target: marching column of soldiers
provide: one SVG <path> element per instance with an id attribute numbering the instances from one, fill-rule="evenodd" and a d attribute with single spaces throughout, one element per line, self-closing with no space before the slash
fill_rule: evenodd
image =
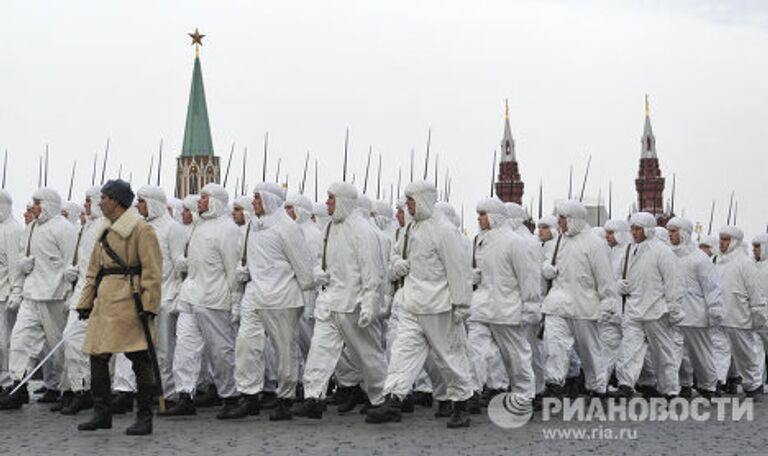
<path id="1" fill-rule="evenodd" d="M 385 201 L 372 201 L 346 181 L 329 186 L 325 206 L 270 182 L 257 185 L 251 195 L 230 201 L 225 188 L 212 182 L 184 201 L 168 198 L 159 186 L 142 186 L 135 194 L 128 183 L 118 179 L 87 190 L 82 202 L 65 202 L 51 187 L 35 190 L 24 214 L 25 228 L 14 219 L 10 193 L 0 189 L 0 410 L 16 410 L 31 402 L 50 403 L 52 412 L 70 415 L 93 408 L 91 419 L 77 426 L 82 432 L 112 428 L 112 415 L 136 410 L 136 422 L 125 431 L 131 435 L 152 434 L 154 416 L 194 416 L 201 407 L 219 406 L 218 420 L 242 419 L 269 410 L 269 420 L 320 419 L 333 405 L 341 415 L 359 408 L 367 423 L 398 422 L 417 407 L 433 408 L 449 428 L 467 427 L 496 394 L 507 393 L 521 409 L 539 409 L 542 397 L 712 397 L 734 393 L 760 400 L 766 371 L 768 271 L 768 233 L 745 242 L 743 230 L 731 225 L 695 241 L 692 221 L 676 216 L 661 228 L 652 214 L 638 211 L 626 220 L 609 220 L 602 229 L 588 226 L 586 208 L 576 200 L 563 201 L 534 227 L 522 206 L 487 197 L 477 202 L 478 235 L 467 239 L 452 205 L 438 201 L 436 187 L 425 181 L 411 182 L 394 209 Z M 35 372 L 41 372 L 44 386 L 31 393 L 27 383 Z"/>

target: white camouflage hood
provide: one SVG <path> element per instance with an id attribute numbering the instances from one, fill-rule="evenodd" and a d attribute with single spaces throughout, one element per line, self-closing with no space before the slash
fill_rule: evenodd
<path id="1" fill-rule="evenodd" d="M 415 181 L 408 184 L 405 188 L 405 196 L 412 198 L 415 202 L 415 212 L 412 217 L 416 222 L 425 220 L 433 216 L 437 199 L 437 194 L 436 189 L 429 181 Z"/>
<path id="2" fill-rule="evenodd" d="M 44 187 L 37 190 L 33 193 L 33 200 L 40 200 L 41 204 L 41 212 L 37 219 L 37 222 L 42 224 L 55 217 L 61 214 L 62 201 L 60 196 L 57 191 L 51 188 Z"/>

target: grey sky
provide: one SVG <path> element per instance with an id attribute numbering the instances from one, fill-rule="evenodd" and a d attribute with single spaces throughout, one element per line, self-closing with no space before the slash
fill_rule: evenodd
<path id="1" fill-rule="evenodd" d="M 734 189 L 739 203 L 739 222 L 749 237 L 767 226 L 765 178 L 768 116 L 768 68 L 768 6 L 763 1 L 485 1 L 392 0 L 386 1 L 205 2 L 133 1 L 4 2 L 0 29 L 3 63 L 0 73 L 0 148 L 10 150 L 8 186 L 19 209 L 37 185 L 37 159 L 48 142 L 51 153 L 50 183 L 65 194 L 73 158 L 78 160 L 77 198 L 89 184 L 93 155 L 102 152 L 107 136 L 112 140 L 109 174 L 133 172 L 134 185 L 145 182 L 150 156 L 165 139 L 164 188 L 172 192 L 175 154 L 180 150 L 194 53 L 186 34 L 198 26 L 205 35 L 202 62 L 215 148 L 224 161 L 234 140 L 239 161 L 244 146 L 249 146 L 249 185 L 260 179 L 263 136 L 269 130 L 271 157 L 281 156 L 294 187 L 307 150 L 320 159 L 321 190 L 340 175 L 344 128 L 351 128 L 352 170 L 362 175 L 368 145 L 384 156 L 384 187 L 396 182 L 398 165 L 406 175 L 411 147 L 416 148 L 417 169 L 421 169 L 428 127 L 433 127 L 433 150 L 454 177 L 452 203 L 465 206 L 467 225 L 473 224 L 475 201 L 488 193 L 492 155 L 502 135 L 504 98 L 508 98 L 521 173 L 526 185 L 525 204 L 537 194 L 538 182 L 543 179 L 546 210 L 567 192 L 568 166 L 573 163 L 579 180 L 589 152 L 594 156 L 587 194 L 606 193 L 609 179 L 614 183 L 614 214 L 625 214 L 633 201 L 643 119 L 643 94 L 650 93 L 652 119 L 662 171 L 668 179 L 667 199 L 673 171 L 677 173 L 677 209 L 693 220 L 706 222 L 712 199 L 717 199 L 715 229 L 724 223 L 728 195 Z"/>

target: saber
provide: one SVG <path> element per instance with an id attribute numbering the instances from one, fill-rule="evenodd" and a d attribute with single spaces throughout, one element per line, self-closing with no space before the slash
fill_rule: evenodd
<path id="1" fill-rule="evenodd" d="M 4 190 L 6 183 L 6 177 L 7 165 L 8 153 L 7 149 L 5 150 L 4 159 L 3 171 L 2 182 L 2 187 Z"/>
<path id="2" fill-rule="evenodd" d="M 91 186 L 93 186 L 95 185 L 95 181 L 97 168 L 97 164 L 98 154 L 95 154 L 94 157 L 92 173 Z"/>
<path id="3" fill-rule="evenodd" d="M 540 220 L 543 216 L 543 182 L 544 181 L 540 180 L 539 192 L 538 211 L 538 219 Z"/>
<path id="4" fill-rule="evenodd" d="M 315 202 L 318 202 L 318 162 L 319 161 L 315 160 L 314 168 L 315 174 L 314 184 Z"/>
<path id="5" fill-rule="evenodd" d="M 608 207 L 608 218 L 612 220 L 612 181 L 609 180 L 609 184 Z"/>
<path id="6" fill-rule="evenodd" d="M 105 149 L 105 153 L 102 166 L 101 180 L 100 185 L 104 184 L 106 169 L 110 144 L 110 140 L 108 137 Z"/>
<path id="7" fill-rule="evenodd" d="M 580 194 L 579 201 L 580 202 L 582 202 L 584 196 L 587 180 L 589 173 L 591 162 L 591 153 L 588 158 L 588 162 L 586 168 L 584 177 Z"/>
<path id="8" fill-rule="evenodd" d="M 492 176 L 490 193 L 490 197 L 492 198 L 494 197 L 495 181 L 496 175 L 495 171 L 496 167 L 497 153 L 495 149 L 494 151 L 492 167 Z"/>
<path id="9" fill-rule="evenodd" d="M 348 159 L 348 152 L 349 132 L 349 128 L 347 127 L 345 136 L 344 153 L 343 161 L 343 165 L 342 182 L 346 182 L 347 171 Z"/>
<path id="10" fill-rule="evenodd" d="M 369 146 L 369 152 L 368 152 L 366 168 L 365 173 L 363 188 L 363 194 L 367 194 L 367 188 L 369 173 L 371 156 L 372 152 L 372 146 Z"/>
<path id="11" fill-rule="evenodd" d="M 158 163 L 157 172 L 157 184 L 155 184 L 159 187 L 161 183 L 162 156 L 163 142 L 163 141 L 162 139 L 160 140 L 159 151 Z"/>
<path id="12" fill-rule="evenodd" d="M 151 183 L 151 178 L 153 173 L 154 163 L 154 156 L 151 156 L 150 164 L 149 169 L 147 180 L 147 185 L 150 185 Z"/>
<path id="13" fill-rule="evenodd" d="M 226 187 L 230 170 L 232 160 L 234 151 L 235 144 L 234 141 L 229 155 L 229 156 L 225 173 L 223 184 L 224 187 Z"/>
<path id="14" fill-rule="evenodd" d="M 262 182 L 266 182 L 266 176 L 268 145 L 268 133 L 267 131 L 265 135 L 264 146 L 263 156 L 262 177 Z"/>
<path id="15" fill-rule="evenodd" d="M 303 195 L 305 190 L 306 181 L 308 168 L 309 158 L 309 151 L 307 151 L 303 172 L 303 175 L 300 187 L 300 194 Z"/>
<path id="16" fill-rule="evenodd" d="M 245 189 L 246 173 L 247 151 L 247 146 L 244 150 L 243 160 L 242 167 L 242 176 L 240 182 L 241 187 L 241 191 L 240 193 L 241 195 L 245 195 Z"/>
<path id="17" fill-rule="evenodd" d="M 63 336 L 61 339 L 35 367 L 31 371 L 9 394 L 9 397 L 13 395 L 32 378 L 35 373 L 49 360 L 58 349 L 62 346 L 66 339 Z"/>
<path id="18" fill-rule="evenodd" d="M 709 221 L 708 230 L 707 234 L 711 236 L 713 221 L 715 206 L 715 200 L 713 200 L 712 203 L 711 208 Z"/>
<path id="19" fill-rule="evenodd" d="M 377 199 L 381 199 L 380 193 L 381 189 L 381 182 L 382 162 L 382 157 L 379 153 L 378 169 L 377 186 L 377 190 L 376 195 L 377 193 Z"/>
<path id="20" fill-rule="evenodd" d="M 398 172 L 397 189 L 397 198 L 399 201 L 400 197 L 401 183 L 401 179 L 402 169 L 400 168 L 398 168 Z"/>
<path id="21" fill-rule="evenodd" d="M 439 188 L 438 172 L 439 162 L 439 154 L 436 154 L 435 157 L 434 179 L 435 183 L 435 188 Z"/>
<path id="22" fill-rule="evenodd" d="M 413 148 L 411 149 L 410 164 L 410 181 L 408 182 L 413 182 L 414 170 L 414 156 L 415 152 Z"/>
<path id="23" fill-rule="evenodd" d="M 276 173 L 275 178 L 275 183 L 278 183 L 279 185 L 279 179 L 281 164 L 281 157 L 279 157 L 278 160 Z"/>
<path id="24" fill-rule="evenodd" d="M 431 128 L 429 128 L 428 133 L 428 137 L 426 151 L 425 161 L 424 174 L 423 179 L 426 180 L 428 176 L 429 157 L 431 145 Z"/>
<path id="25" fill-rule="evenodd" d="M 71 175 L 68 192 L 67 201 L 71 201 L 72 195 L 74 176 L 75 178 L 76 162 L 77 164 L 76 159 L 73 164 Z"/>
<path id="26" fill-rule="evenodd" d="M 49 165 L 48 167 L 49 159 L 49 151 L 48 144 L 46 144 L 45 157 L 45 163 L 44 184 L 46 188 L 48 185 L 48 173 Z"/>

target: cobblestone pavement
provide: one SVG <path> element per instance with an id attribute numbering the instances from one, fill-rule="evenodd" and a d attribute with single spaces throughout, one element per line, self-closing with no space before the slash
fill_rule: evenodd
<path id="1" fill-rule="evenodd" d="M 168 454 L 191 455 L 244 455 L 248 454 L 289 455 L 415 455 L 564 455 L 671 455 L 694 454 L 698 456 L 735 455 L 768 455 L 768 401 L 755 404 L 753 420 L 730 421 L 634 422 L 617 422 L 564 423 L 560 417 L 544 423 L 540 414 L 535 415 L 533 421 L 518 429 L 501 429 L 491 422 L 486 414 L 472 416 L 472 425 L 469 429 L 451 430 L 445 427 L 445 419 L 434 419 L 432 410 L 420 408 L 412 415 L 404 415 L 402 422 L 379 425 L 366 424 L 357 412 L 340 417 L 331 406 L 322 420 L 295 419 L 288 422 L 271 423 L 264 411 L 259 417 L 223 422 L 215 418 L 216 409 L 200 409 L 195 417 L 155 419 L 155 434 L 147 437 L 128 437 L 122 432 L 133 420 L 133 415 L 117 415 L 113 422 L 113 429 L 89 433 L 77 432 L 76 424 L 90 417 L 91 411 L 86 411 L 77 416 L 64 416 L 48 412 L 48 404 L 31 404 L 18 411 L 0 411 L 0 455 L 155 455 Z M 545 433 L 559 430 L 587 429 L 584 436 L 548 438 Z"/>

